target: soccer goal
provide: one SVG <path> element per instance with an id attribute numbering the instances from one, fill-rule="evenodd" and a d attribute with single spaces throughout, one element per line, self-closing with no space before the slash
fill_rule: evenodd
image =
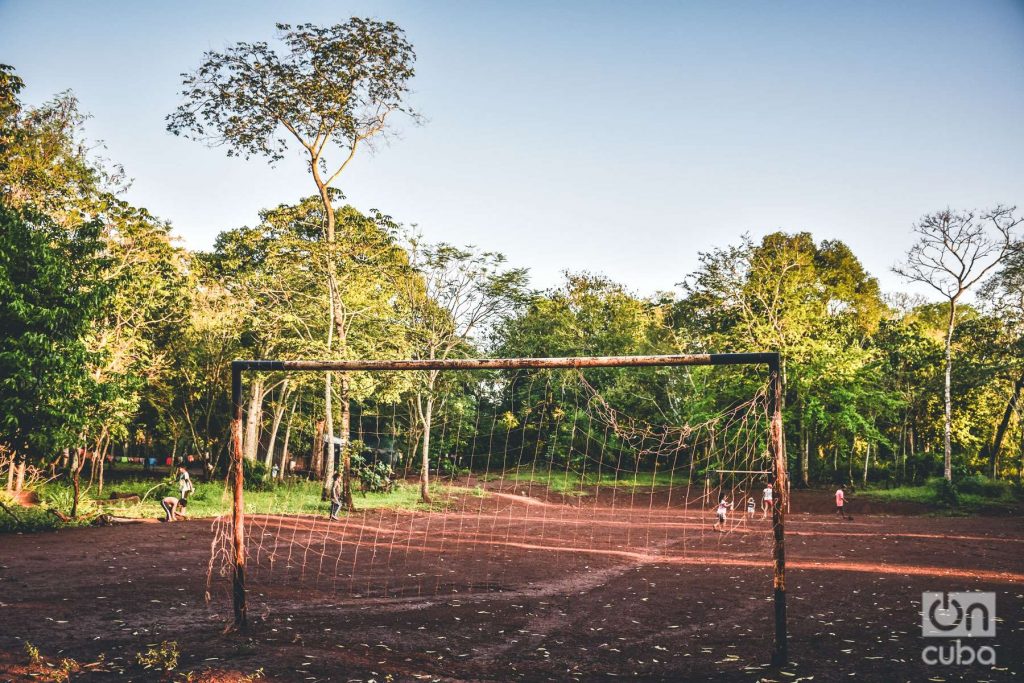
<path id="1" fill-rule="evenodd" d="M 780 356 L 776 352 L 645 356 L 420 360 L 239 360 L 232 362 L 232 468 L 229 485 L 233 513 L 218 521 L 211 567 L 230 577 L 235 626 L 247 627 L 247 591 L 266 585 L 302 586 L 355 600 L 399 599 L 446 593 L 481 597 L 550 583 L 561 572 L 576 593 L 583 575 L 596 587 L 634 566 L 671 567 L 678 572 L 723 567 L 754 571 L 772 572 L 774 634 L 772 664 L 787 660 L 784 524 L 788 487 L 781 412 Z M 370 460 L 385 459 L 404 505 L 367 503 L 333 521 L 322 508 L 304 512 L 246 511 L 243 466 L 243 372 L 290 373 L 338 371 L 391 387 L 388 398 L 370 398 L 353 407 L 352 439 Z M 432 482 L 430 505 L 415 504 L 425 449 Z"/>

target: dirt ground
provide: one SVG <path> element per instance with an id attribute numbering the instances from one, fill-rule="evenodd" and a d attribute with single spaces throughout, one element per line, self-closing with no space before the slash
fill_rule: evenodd
<path id="1" fill-rule="evenodd" d="M 534 489 L 491 485 L 491 496 L 464 496 L 448 512 L 363 511 L 331 524 L 322 517 L 251 517 L 248 588 L 251 627 L 247 633 L 225 631 L 231 620 L 228 580 L 213 572 L 209 603 L 205 599 L 212 548 L 222 548 L 222 530 L 210 520 L 130 525 L 0 537 L 0 680 L 52 680 L 62 658 L 70 658 L 71 680 L 239 680 L 353 681 L 654 680 L 797 681 L 1012 681 L 1024 675 L 1024 522 L 1018 517 L 932 517 L 854 504 L 852 521 L 830 516 L 819 499 L 796 494 L 787 524 L 788 596 L 791 663 L 777 670 L 766 666 L 773 645 L 769 522 L 732 512 L 727 533 L 714 532 L 711 517 L 662 494 L 647 496 L 604 490 L 598 496 L 562 497 Z M 985 641 L 996 650 L 996 666 L 924 665 L 921 650 L 936 641 L 921 637 L 921 592 L 929 590 L 980 590 L 997 592 L 997 636 Z M 171 674 L 140 665 L 137 655 L 172 640 L 182 652 Z M 29 664 L 25 641 L 41 651 L 41 663 Z"/>

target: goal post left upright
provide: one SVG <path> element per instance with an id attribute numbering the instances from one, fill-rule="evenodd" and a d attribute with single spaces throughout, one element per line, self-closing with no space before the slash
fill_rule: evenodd
<path id="1" fill-rule="evenodd" d="M 245 586 L 245 545 L 244 522 L 244 470 L 243 437 L 242 372 L 247 366 L 247 362 L 235 360 L 231 363 L 232 383 L 232 397 L 231 448 L 233 470 L 232 538 L 233 560 L 233 592 L 234 626 L 243 631 L 247 625 L 247 612 Z"/>

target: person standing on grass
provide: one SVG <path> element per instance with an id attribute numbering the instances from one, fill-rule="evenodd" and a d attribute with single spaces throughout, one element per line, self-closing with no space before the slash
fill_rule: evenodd
<path id="1" fill-rule="evenodd" d="M 726 518 L 727 512 L 730 506 L 727 499 L 723 494 L 720 498 L 716 511 L 716 515 L 717 519 L 713 528 L 719 531 L 725 531 Z"/>
<path id="2" fill-rule="evenodd" d="M 332 483 L 330 497 L 331 504 L 330 513 L 330 520 L 338 520 L 338 513 L 341 507 L 342 495 L 342 486 L 339 472 L 334 472 L 332 479 Z"/>
<path id="3" fill-rule="evenodd" d="M 763 491 L 762 498 L 762 519 L 766 518 L 772 509 L 774 496 L 772 484 L 768 483 Z"/>
<path id="4" fill-rule="evenodd" d="M 188 471 L 183 462 L 178 467 L 177 481 L 180 493 L 180 498 L 185 501 L 194 490 Z"/>
<path id="5" fill-rule="evenodd" d="M 166 515 L 165 521 L 170 522 L 180 519 L 187 519 L 184 510 L 187 505 L 187 500 L 183 498 L 180 499 L 173 496 L 167 496 L 161 500 L 161 505 Z"/>
<path id="6" fill-rule="evenodd" d="M 844 508 L 845 502 L 845 496 L 844 485 L 840 485 L 835 493 L 836 513 L 842 518 L 846 517 Z"/>

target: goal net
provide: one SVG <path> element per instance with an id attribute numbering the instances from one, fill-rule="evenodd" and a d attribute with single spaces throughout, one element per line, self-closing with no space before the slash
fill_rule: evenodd
<path id="1" fill-rule="evenodd" d="M 703 356 L 585 359 L 526 359 L 451 361 L 428 382 L 424 362 L 243 362 L 241 370 L 403 373 L 408 392 L 398 400 L 365 401 L 353 406 L 349 450 L 358 460 L 352 479 L 354 507 L 331 520 L 328 502 L 320 502 L 319 484 L 289 480 L 246 508 L 240 477 L 231 479 L 224 495 L 235 496 L 235 513 L 216 520 L 210 568 L 211 592 L 233 584 L 236 620 L 244 626 L 247 594 L 272 609 L 276 594 L 322 594 L 326 599 L 364 606 L 445 595 L 462 597 L 521 592 L 557 595 L 560 600 L 595 590 L 639 565 L 696 569 L 764 568 L 765 582 L 757 596 L 770 596 L 774 572 L 777 617 L 784 621 L 781 499 L 786 485 L 779 419 L 774 353 L 733 356 Z M 430 503 L 419 502 L 424 446 L 427 446 Z M 239 382 L 235 381 L 236 421 L 240 418 Z M 774 656 L 784 657 L 784 637 Z"/>

